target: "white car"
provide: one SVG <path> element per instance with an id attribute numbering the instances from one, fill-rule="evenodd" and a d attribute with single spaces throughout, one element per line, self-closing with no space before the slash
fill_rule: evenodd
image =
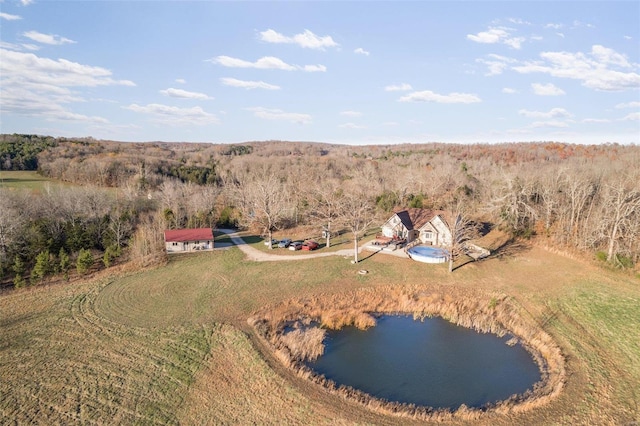
<path id="1" fill-rule="evenodd" d="M 297 250 L 301 250 L 302 246 L 302 241 L 292 241 L 289 246 L 289 250 L 295 251 Z"/>
<path id="2" fill-rule="evenodd" d="M 292 240 L 288 238 L 281 239 L 278 245 L 279 248 L 287 248 L 291 244 Z"/>
<path id="3" fill-rule="evenodd" d="M 276 239 L 272 239 L 271 242 L 271 247 L 277 247 L 279 243 L 280 242 Z M 269 246 L 269 242 L 268 240 L 263 243 L 267 246 Z"/>

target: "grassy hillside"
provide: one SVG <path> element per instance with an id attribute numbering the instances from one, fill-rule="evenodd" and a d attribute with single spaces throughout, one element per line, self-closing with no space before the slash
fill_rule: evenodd
<path id="1" fill-rule="evenodd" d="M 0 171 L 0 188 L 17 189 L 22 189 L 40 192 L 44 190 L 46 184 L 61 184 L 54 180 L 43 176 L 34 171 Z"/>
<path id="2" fill-rule="evenodd" d="M 640 420 L 638 408 L 640 376 L 640 281 L 526 245 L 512 253 L 466 266 L 449 275 L 444 265 L 428 265 L 377 253 L 356 266 L 341 256 L 287 262 L 247 262 L 238 249 L 172 257 L 165 267 L 86 282 L 6 292 L 0 296 L 0 417 L 17 423 L 266 424 L 398 424 L 398 419 L 381 417 L 335 397 L 285 372 L 252 338 L 245 320 L 255 309 L 291 298 L 364 287 L 443 284 L 464 288 L 477 288 L 508 294 L 554 336 L 566 354 L 569 380 L 561 397 L 536 412 L 486 418 L 480 424 L 625 424 Z M 358 275 L 358 269 L 368 269 L 368 275 Z"/>

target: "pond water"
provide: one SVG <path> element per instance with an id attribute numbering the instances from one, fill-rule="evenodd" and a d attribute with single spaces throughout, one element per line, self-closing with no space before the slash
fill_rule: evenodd
<path id="1" fill-rule="evenodd" d="M 325 341 L 325 354 L 313 362 L 306 363 L 310 368 L 339 384 L 348 385 L 376 397 L 392 401 L 439 408 L 457 409 L 463 403 L 470 407 L 480 407 L 486 404 L 503 400 L 514 394 L 524 393 L 542 378 L 539 368 L 528 351 L 520 345 L 510 346 L 505 343 L 510 337 L 501 338 L 492 334 L 483 334 L 451 323 L 441 318 L 431 318 L 416 322 L 411 316 L 384 316 L 378 318 L 376 326 L 363 331 L 351 326 L 337 331 L 328 331 Z"/>

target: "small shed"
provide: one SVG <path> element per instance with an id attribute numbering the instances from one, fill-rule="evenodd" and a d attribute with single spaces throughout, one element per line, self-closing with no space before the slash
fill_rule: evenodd
<path id="1" fill-rule="evenodd" d="M 191 228 L 193 229 L 164 230 L 165 246 L 167 253 L 179 253 L 208 250 L 213 250 L 214 246 L 214 240 L 213 233 L 211 228 Z"/>

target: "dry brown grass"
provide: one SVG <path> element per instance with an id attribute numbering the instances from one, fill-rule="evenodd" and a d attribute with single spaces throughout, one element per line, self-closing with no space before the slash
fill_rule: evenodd
<path id="1" fill-rule="evenodd" d="M 342 312 L 347 305 L 361 306 L 359 295 L 373 296 L 375 313 L 388 304 L 384 297 L 377 297 L 390 289 L 402 297 L 403 312 L 420 301 L 450 303 L 443 295 L 469 297 L 468 309 L 478 304 L 488 310 L 494 296 L 496 309 L 505 301 L 528 322 L 533 321 L 554 338 L 566 356 L 567 380 L 559 396 L 533 410 L 480 413 L 462 407 L 446 424 L 517 425 L 622 425 L 640 421 L 638 385 L 640 378 L 640 284 L 638 280 L 533 247 L 522 246 L 517 250 L 486 261 L 469 264 L 450 275 L 444 268 L 381 255 L 372 256 L 357 266 L 340 257 L 303 260 L 299 262 L 246 262 L 238 250 L 172 257 L 165 266 L 88 280 L 0 293 L 0 424 L 279 424 L 297 425 L 320 424 L 425 424 L 411 418 L 378 414 L 366 406 L 335 395 L 288 370 L 247 324 L 247 318 L 267 307 L 310 303 L 317 299 L 340 301 L 334 312 Z M 425 293 L 412 297 L 413 291 L 427 289 Z M 364 276 L 356 273 L 363 268 L 370 272 Z M 357 314 L 349 322 L 357 322 Z"/>
<path id="2" fill-rule="evenodd" d="M 307 327 L 297 329 L 283 333 L 280 338 L 282 342 L 288 349 L 293 359 L 300 361 L 310 360 L 312 361 L 324 354 L 324 348 L 323 341 L 326 335 L 326 331 L 317 327 Z"/>
<path id="3" fill-rule="evenodd" d="M 247 320 L 271 346 L 279 359 L 299 376 L 307 378 L 333 392 L 344 397 L 353 399 L 366 406 L 388 414 L 425 420 L 470 419 L 490 411 L 502 414 L 515 413 L 540 407 L 559 395 L 564 386 L 566 378 L 563 356 L 560 349 L 550 336 L 509 297 L 477 291 L 462 290 L 456 287 L 431 285 L 377 288 L 314 297 L 290 300 L 273 307 L 263 309 Z M 417 318 L 440 316 L 458 325 L 503 336 L 507 333 L 514 334 L 533 355 L 541 370 L 542 380 L 527 394 L 515 396 L 492 406 L 473 409 L 464 406 L 454 412 L 379 400 L 347 386 L 340 386 L 317 375 L 302 363 L 297 340 L 290 338 L 291 332 L 285 332 L 285 327 L 293 321 L 318 322 L 323 326 L 333 328 L 354 325 L 359 327 L 375 325 L 375 320 L 371 314 L 401 314 L 412 314 Z"/>

